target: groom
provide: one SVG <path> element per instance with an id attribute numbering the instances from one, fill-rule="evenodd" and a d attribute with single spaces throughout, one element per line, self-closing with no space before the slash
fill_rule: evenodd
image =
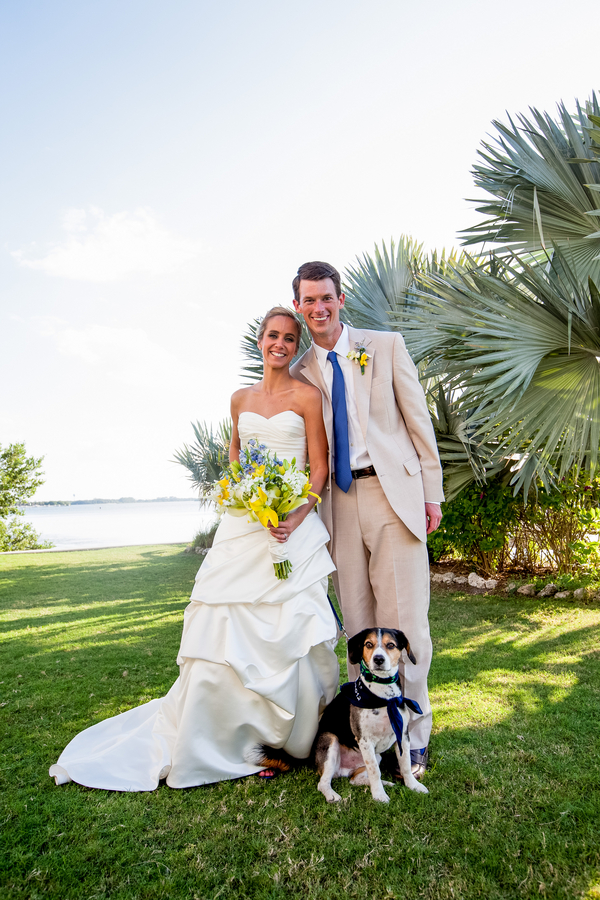
<path id="1" fill-rule="evenodd" d="M 320 514 L 331 536 L 331 552 L 338 571 L 332 576 L 349 636 L 371 626 L 399 628 L 407 634 L 418 665 L 404 667 L 404 694 L 418 703 L 425 714 L 412 723 L 411 740 L 412 773 L 421 778 L 427 765 L 427 748 L 431 727 L 431 709 L 426 686 L 432 651 L 428 620 L 429 578 L 426 535 L 436 530 L 441 521 L 442 475 L 432 424 L 417 373 L 400 333 L 355 329 L 339 322 L 345 300 L 338 271 L 325 262 L 309 262 L 302 265 L 293 281 L 295 309 L 303 316 L 314 343 L 291 368 L 293 377 L 317 386 L 322 391 L 324 419 L 330 447 L 329 482 L 325 490 Z M 358 667 L 348 664 L 350 679 L 358 677 Z"/>

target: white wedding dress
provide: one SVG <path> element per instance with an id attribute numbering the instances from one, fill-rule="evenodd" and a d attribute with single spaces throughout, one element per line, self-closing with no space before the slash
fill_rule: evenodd
<path id="1" fill-rule="evenodd" d="M 291 535 L 286 548 L 294 569 L 286 581 L 276 579 L 263 525 L 225 514 L 217 531 L 214 542 L 199 571 L 184 618 L 183 631 L 178 658 L 180 675 L 167 695 L 92 726 L 73 738 L 49 772 L 58 785 L 71 781 L 90 787 L 123 791 L 154 790 L 163 777 L 172 788 L 183 788 L 256 774 L 260 768 L 245 760 L 257 743 L 282 748 L 297 758 L 308 757 L 316 733 L 320 713 L 336 694 L 339 672 L 335 654 L 336 624 L 326 596 L 328 575 L 335 568 L 326 548 L 328 533 L 314 510 Z M 290 410 L 267 419 L 257 413 L 243 412 L 238 419 L 242 445 L 254 437 L 284 459 L 296 458 L 299 467 L 305 466 L 306 438 L 304 419 Z"/>

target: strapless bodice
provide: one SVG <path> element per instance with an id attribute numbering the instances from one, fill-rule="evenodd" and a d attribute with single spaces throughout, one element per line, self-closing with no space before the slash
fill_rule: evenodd
<path id="1" fill-rule="evenodd" d="M 240 413 L 238 420 L 238 429 L 242 448 L 246 446 L 251 438 L 255 438 L 259 443 L 263 443 L 281 459 L 286 459 L 290 461 L 295 458 L 297 467 L 303 470 L 306 464 L 306 433 L 304 419 L 292 410 L 287 410 L 267 418 L 258 413 L 247 411 Z"/>

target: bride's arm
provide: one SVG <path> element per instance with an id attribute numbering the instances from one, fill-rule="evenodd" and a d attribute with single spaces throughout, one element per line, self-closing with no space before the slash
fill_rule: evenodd
<path id="1" fill-rule="evenodd" d="M 229 458 L 230 462 L 236 461 L 239 462 L 240 445 L 240 441 L 238 429 L 239 405 L 239 397 L 240 391 L 237 391 L 232 395 L 230 408 L 232 421 L 232 432 L 229 450 Z"/>
<path id="2" fill-rule="evenodd" d="M 310 474 L 313 491 L 320 496 L 326 484 L 328 473 L 328 443 L 322 413 L 322 401 L 320 392 L 317 388 L 312 388 L 306 402 L 304 415 L 307 438 L 307 453 L 310 464 Z M 311 503 L 306 507 L 307 513 L 317 502 L 315 498 L 311 498 Z"/>
<path id="3" fill-rule="evenodd" d="M 310 470 L 311 490 L 320 496 L 326 483 L 328 472 L 328 444 L 322 414 L 322 406 L 321 395 L 318 389 L 307 386 L 302 392 L 300 403 L 306 427 L 308 457 L 310 461 Z M 294 530 L 302 523 L 317 501 L 315 497 L 308 495 L 309 502 L 290 513 L 286 520 L 280 523 L 277 528 L 270 528 L 272 534 L 280 541 L 285 541 Z"/>

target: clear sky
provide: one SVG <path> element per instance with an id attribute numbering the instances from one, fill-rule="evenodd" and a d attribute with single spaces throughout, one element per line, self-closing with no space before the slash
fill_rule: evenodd
<path id="1" fill-rule="evenodd" d="M 272 305 L 291 301 L 291 280 L 299 264 L 309 259 L 327 259 L 341 270 L 381 240 L 407 233 L 431 249 L 457 245 L 457 232 L 479 218 L 465 198 L 477 196 L 470 173 L 480 143 L 493 131 L 490 121 L 537 107 L 553 113 L 560 98 L 573 110 L 575 97 L 584 102 L 600 83 L 593 33 L 598 28 L 598 0 L 505 0 L 501 5 L 472 0 L 298 0 L 169 0 L 5 0 L 0 5 L 1 160 L 0 315 L 0 444 L 23 440 L 31 454 L 45 456 L 46 484 L 37 492 L 38 499 L 191 495 L 183 468 L 171 462 L 173 451 L 192 439 L 191 420 L 217 422 L 228 414 L 229 396 L 240 383 L 240 337 L 246 324 Z"/>

